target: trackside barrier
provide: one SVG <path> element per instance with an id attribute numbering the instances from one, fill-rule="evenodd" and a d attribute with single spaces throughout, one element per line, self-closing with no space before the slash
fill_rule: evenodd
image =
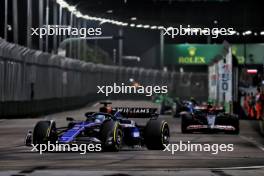
<path id="1" fill-rule="evenodd" d="M 151 69 L 112 66 L 85 62 L 43 52 L 26 48 L 6 41 L 0 38 L 0 117 L 25 116 L 32 116 L 75 108 L 96 100 L 107 99 L 104 95 L 96 93 L 98 85 L 111 85 L 115 82 L 118 84 L 125 83 L 126 85 L 130 84 L 129 79 L 132 78 L 144 86 L 151 85 L 167 85 L 170 91 L 176 96 L 186 98 L 192 96 L 202 99 L 207 99 L 207 74 L 182 74 L 174 72 L 167 72 Z M 139 96 L 133 95 L 112 95 L 108 98 L 112 99 L 119 98 L 133 99 L 138 98 L 147 98 L 143 95 Z"/>

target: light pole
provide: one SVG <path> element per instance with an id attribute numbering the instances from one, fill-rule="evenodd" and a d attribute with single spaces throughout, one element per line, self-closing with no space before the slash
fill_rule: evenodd
<path id="1" fill-rule="evenodd" d="M 118 32 L 119 36 L 118 46 L 119 60 L 119 66 L 122 66 L 122 62 L 123 52 L 123 30 L 121 27 Z"/>
<path id="2" fill-rule="evenodd" d="M 77 6 L 78 8 L 79 3 L 76 4 L 76 5 L 68 7 L 68 8 L 70 12 L 70 27 L 73 27 L 74 23 L 73 25 L 74 15 L 74 14 L 76 11 Z M 69 57 L 72 57 L 72 53 L 73 45 L 74 45 L 71 41 L 69 44 Z M 69 38 L 72 38 L 72 35 L 70 34 Z"/>
<path id="3" fill-rule="evenodd" d="M 30 49 L 32 46 L 32 38 L 31 34 L 32 22 L 32 0 L 27 0 L 27 45 Z"/>
<path id="4" fill-rule="evenodd" d="M 4 24 L 4 38 L 6 41 L 8 36 L 7 35 L 7 31 L 8 25 L 7 27 L 8 23 L 7 25 L 8 21 L 8 0 L 5 0 L 5 17 L 4 21 L 5 19 Z"/>
<path id="5" fill-rule="evenodd" d="M 74 12 L 73 10 L 70 14 L 70 25 L 72 28 L 73 24 L 73 12 Z M 69 45 L 69 57 L 72 57 L 72 42 L 70 42 Z M 71 38 L 73 36 L 70 35 L 69 37 Z"/>
<path id="6" fill-rule="evenodd" d="M 48 28 L 49 22 L 49 0 L 46 0 L 46 28 Z M 48 33 L 46 34 L 45 43 L 45 51 L 48 52 L 48 46 L 49 48 L 48 41 L 49 43 L 48 37 Z"/>
<path id="7" fill-rule="evenodd" d="M 163 69 L 164 63 L 164 31 L 162 30 L 160 30 L 160 69 Z"/>
<path id="8" fill-rule="evenodd" d="M 43 27 L 43 0 L 39 0 L 39 28 Z M 39 50 L 42 51 L 43 51 L 43 38 L 41 38 L 43 37 L 39 38 Z"/>
<path id="9" fill-rule="evenodd" d="M 12 5 L 13 3 L 12 9 L 13 7 L 13 37 L 14 37 L 13 39 L 14 43 L 18 43 L 18 14 L 17 16 L 18 11 L 17 4 L 17 0 L 13 0 Z"/>
<path id="10" fill-rule="evenodd" d="M 59 28 L 62 24 L 62 6 L 59 6 Z M 63 41 L 62 40 L 62 36 L 59 36 L 59 42 Z"/>
<path id="11" fill-rule="evenodd" d="M 78 50 L 77 55 L 77 59 L 80 59 L 81 57 L 80 58 L 81 54 L 81 41 L 78 41 L 77 46 L 77 52 Z M 82 27 L 82 20 L 80 17 L 78 20 L 78 28 L 81 29 Z M 80 32 L 78 37 L 80 38 Z"/>
<path id="12" fill-rule="evenodd" d="M 53 25 L 57 26 L 58 16 L 57 12 L 58 12 L 57 4 L 54 0 L 53 5 Z M 53 38 L 53 52 L 56 53 L 57 45 L 57 37 L 58 39 L 57 35 L 54 35 Z"/>

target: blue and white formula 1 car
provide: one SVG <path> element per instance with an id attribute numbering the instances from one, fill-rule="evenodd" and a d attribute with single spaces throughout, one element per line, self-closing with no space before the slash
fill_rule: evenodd
<path id="1" fill-rule="evenodd" d="M 103 150 L 110 151 L 119 151 L 123 145 L 132 146 L 145 146 L 149 149 L 158 150 L 164 149 L 164 145 L 169 143 L 170 133 L 168 124 L 166 121 L 159 119 L 157 114 L 153 113 L 157 109 L 149 108 L 111 108 L 111 113 L 99 112 L 89 112 L 85 114 L 86 118 L 84 121 L 77 121 L 72 118 L 66 118 L 69 122 L 67 127 L 57 128 L 55 121 L 39 121 L 35 126 L 33 132 L 29 132 L 26 138 L 26 145 L 47 143 L 49 141 L 52 143 L 62 143 L 66 144 L 77 143 L 90 143 L 101 144 Z M 135 121 L 128 119 L 128 117 L 139 118 L 150 118 L 145 126 L 139 126 Z"/>

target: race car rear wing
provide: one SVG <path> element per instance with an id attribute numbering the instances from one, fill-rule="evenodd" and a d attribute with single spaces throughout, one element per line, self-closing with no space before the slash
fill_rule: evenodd
<path id="1" fill-rule="evenodd" d="M 121 113 L 123 117 L 128 118 L 154 118 L 158 116 L 157 112 L 157 108 L 147 108 L 135 107 L 131 108 L 127 107 L 114 107 L 113 110 L 113 112 L 117 112 Z"/>

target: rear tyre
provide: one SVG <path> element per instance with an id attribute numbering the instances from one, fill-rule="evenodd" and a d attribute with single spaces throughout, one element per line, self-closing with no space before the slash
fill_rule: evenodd
<path id="1" fill-rule="evenodd" d="M 101 130 L 101 134 L 102 148 L 104 151 L 118 151 L 122 148 L 123 136 L 122 130 L 118 122 L 110 120 L 103 123 Z"/>
<path id="2" fill-rule="evenodd" d="M 234 121 L 235 132 L 234 130 L 231 134 L 239 134 L 240 133 L 240 129 L 239 120 L 238 118 L 235 118 Z"/>
<path id="3" fill-rule="evenodd" d="M 36 125 L 33 131 L 33 144 L 43 144 L 48 142 L 49 140 L 51 143 L 55 143 L 57 139 L 56 126 L 55 122 L 47 121 L 39 121 Z"/>
<path id="4" fill-rule="evenodd" d="M 188 126 L 183 117 L 181 120 L 181 132 L 183 133 L 187 133 L 188 132 L 187 127 Z"/>
<path id="5" fill-rule="evenodd" d="M 236 130 L 227 132 L 227 134 L 232 134 L 236 135 L 239 134 L 240 130 L 239 119 L 236 117 L 229 117 L 225 120 L 228 121 L 230 121 L 230 123 L 235 129 Z M 231 118 L 231 120 L 228 119 Z"/>
<path id="6" fill-rule="evenodd" d="M 190 115 L 182 115 L 181 118 L 181 132 L 185 134 L 187 133 L 191 133 L 191 131 L 189 130 L 187 130 L 188 125 L 189 127 L 189 122 L 191 118 L 191 117 L 188 116 Z"/>
<path id="7" fill-rule="evenodd" d="M 158 119 L 150 119 L 145 128 L 144 138 L 146 147 L 151 150 L 162 150 L 166 147 L 164 145 L 169 143 L 170 133 L 168 124 L 166 121 Z"/>

